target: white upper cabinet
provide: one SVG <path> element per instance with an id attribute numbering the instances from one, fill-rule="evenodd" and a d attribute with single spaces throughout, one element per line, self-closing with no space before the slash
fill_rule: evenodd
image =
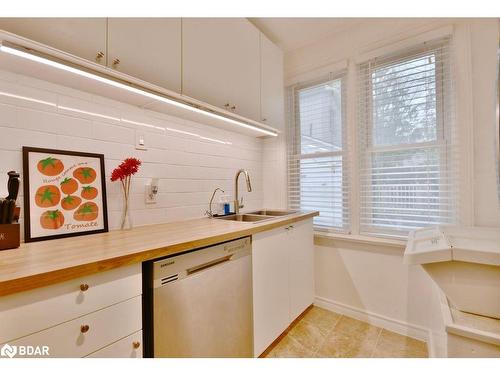
<path id="1" fill-rule="evenodd" d="M 181 18 L 108 18 L 108 66 L 119 71 L 176 92 L 180 92 L 181 88 Z"/>
<path id="2" fill-rule="evenodd" d="M 106 18 L 0 18 L 0 29 L 7 31 L 50 46 L 55 48 L 92 61 L 96 61 L 104 65 L 106 64 Z"/>
<path id="3" fill-rule="evenodd" d="M 203 19 L 183 19 L 183 94 L 254 120 L 260 121 L 260 33 L 248 20 L 241 18 L 207 18 Z"/>
<path id="4" fill-rule="evenodd" d="M 260 34 L 261 42 L 261 116 L 260 121 L 279 130 L 284 130 L 284 95 L 283 58 L 283 54 L 282 50 L 272 43 L 263 33 Z"/>

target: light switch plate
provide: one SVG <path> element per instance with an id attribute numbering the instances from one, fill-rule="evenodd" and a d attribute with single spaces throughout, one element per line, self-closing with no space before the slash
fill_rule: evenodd
<path id="1" fill-rule="evenodd" d="M 135 132 L 135 148 L 138 150 L 147 150 L 146 141 L 146 136 L 145 132 L 137 130 Z"/>

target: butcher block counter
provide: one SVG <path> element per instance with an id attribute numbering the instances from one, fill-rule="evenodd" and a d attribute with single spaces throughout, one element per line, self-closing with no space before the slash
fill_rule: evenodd
<path id="1" fill-rule="evenodd" d="M 8 295 L 62 282 L 79 277 L 174 254 L 262 232 L 317 216 L 318 212 L 300 212 L 259 222 L 237 222 L 226 220 L 203 218 L 139 227 L 129 230 L 38 242 L 24 243 L 17 249 L 0 251 L 0 296 Z"/>

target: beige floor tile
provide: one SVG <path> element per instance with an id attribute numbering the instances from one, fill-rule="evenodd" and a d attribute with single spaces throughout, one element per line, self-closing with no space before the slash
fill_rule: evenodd
<path id="1" fill-rule="evenodd" d="M 343 315 L 335 327 L 335 331 L 342 332 L 353 336 L 360 335 L 363 337 L 369 336 L 367 335 L 374 336 L 372 335 L 378 336 L 382 328 L 377 327 L 365 322 L 348 317 Z"/>
<path id="2" fill-rule="evenodd" d="M 287 335 L 268 353 L 267 358 L 308 358 L 313 357 L 313 352 L 307 349 L 301 344 L 296 340 Z"/>
<path id="3" fill-rule="evenodd" d="M 308 350 L 314 353 L 323 343 L 326 337 L 327 333 L 319 328 L 315 325 L 301 319 L 287 334 L 298 342 Z"/>
<path id="4" fill-rule="evenodd" d="M 424 358 L 428 356 L 427 346 L 425 342 L 401 335 L 384 329 L 381 333 L 372 357 L 395 358 Z"/>
<path id="5" fill-rule="evenodd" d="M 322 332 L 327 333 L 331 331 L 339 320 L 341 315 L 331 311 L 314 306 L 303 316 L 302 320 L 312 324 L 319 328 Z"/>
<path id="6" fill-rule="evenodd" d="M 364 333 L 361 332 L 347 333 L 340 331 L 334 329 L 327 337 L 315 356 L 319 357 L 355 358 L 369 358 L 374 350 L 378 337 L 378 332 L 371 330 Z"/>

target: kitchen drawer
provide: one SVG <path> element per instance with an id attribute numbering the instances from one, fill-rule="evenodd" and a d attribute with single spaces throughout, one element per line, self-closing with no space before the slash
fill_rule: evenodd
<path id="1" fill-rule="evenodd" d="M 123 338 L 128 336 L 132 333 L 141 330 L 142 326 L 142 298 L 138 296 L 87 315 L 78 318 L 20 339 L 10 342 L 11 345 L 15 345 L 48 346 L 50 357 L 83 357 Z M 89 329 L 84 333 L 84 327 Z"/>
<path id="2" fill-rule="evenodd" d="M 142 294 L 142 285 L 141 264 L 136 264 L 79 278 L 58 284 L 12 295 L 0 297 L 0 344 L 9 341 L 37 332 L 131 298 Z"/>
<path id="3" fill-rule="evenodd" d="M 137 332 L 99 350 L 87 356 L 91 358 L 142 358 L 143 352 L 142 330 Z"/>

